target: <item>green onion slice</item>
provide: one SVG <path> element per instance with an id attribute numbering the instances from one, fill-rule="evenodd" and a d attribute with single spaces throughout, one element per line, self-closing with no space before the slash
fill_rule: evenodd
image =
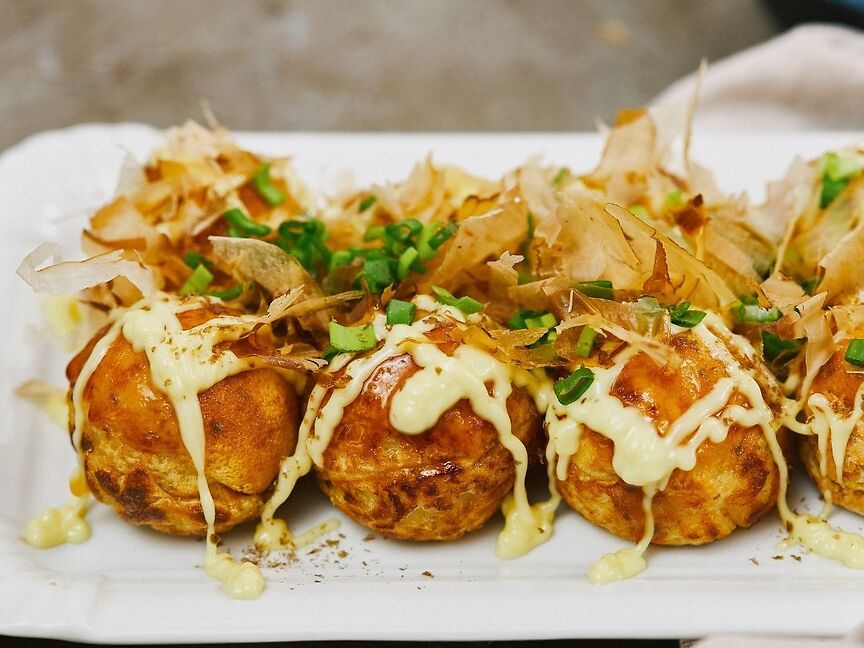
<path id="1" fill-rule="evenodd" d="M 386 323 L 389 325 L 395 325 L 399 324 L 406 325 L 410 325 L 414 320 L 416 312 L 416 305 L 410 302 L 401 301 L 393 298 L 387 305 L 386 314 Z"/>
<path id="2" fill-rule="evenodd" d="M 650 215 L 647 208 L 643 205 L 639 204 L 633 204 L 628 207 L 628 211 L 641 220 L 646 221 L 650 219 Z"/>
<path id="3" fill-rule="evenodd" d="M 836 197 L 843 191 L 850 181 L 861 173 L 862 168 L 859 162 L 853 158 L 842 158 L 832 151 L 824 155 L 820 165 L 822 176 L 822 187 L 820 195 L 820 208 L 824 209 L 833 202 Z"/>
<path id="4" fill-rule="evenodd" d="M 202 264 L 197 266 L 188 279 L 184 282 L 179 291 L 179 295 L 196 294 L 202 294 L 213 280 L 213 274 Z"/>
<path id="5" fill-rule="evenodd" d="M 588 367 L 581 367 L 572 373 L 569 377 L 556 381 L 553 386 L 553 390 L 559 402 L 563 405 L 568 405 L 579 399 L 588 389 L 594 381 L 594 374 Z"/>
<path id="6" fill-rule="evenodd" d="M 333 253 L 330 260 L 330 270 L 347 265 L 352 261 L 353 256 L 349 250 L 340 250 Z"/>
<path id="7" fill-rule="evenodd" d="M 412 266 L 418 258 L 419 254 L 416 248 L 412 247 L 408 247 L 399 257 L 397 268 L 397 276 L 400 281 L 405 279 L 408 275 Z"/>
<path id="8" fill-rule="evenodd" d="M 229 235 L 236 237 L 265 236 L 271 232 L 271 228 L 269 226 L 253 221 L 241 210 L 237 208 L 231 208 L 223 214 L 223 218 L 229 225 Z"/>
<path id="9" fill-rule="evenodd" d="M 451 222 L 441 228 L 432 235 L 429 240 L 429 244 L 432 249 L 437 251 L 445 242 L 454 235 L 458 228 L 457 224 L 455 222 Z"/>
<path id="10" fill-rule="evenodd" d="M 575 352 L 577 356 L 584 358 L 588 358 L 590 355 L 594 345 L 597 333 L 592 327 L 585 325 L 581 331 L 575 347 Z"/>
<path id="11" fill-rule="evenodd" d="M 551 184 L 556 187 L 560 187 L 564 180 L 568 177 L 570 173 L 568 167 L 561 167 L 552 180 Z"/>
<path id="12" fill-rule="evenodd" d="M 796 355 L 802 346 L 802 342 L 792 339 L 785 339 L 773 333 L 762 330 L 761 335 L 763 346 L 763 356 L 766 361 L 782 363 L 787 361 Z"/>
<path id="13" fill-rule="evenodd" d="M 346 327 L 334 322 L 329 322 L 330 345 L 338 352 L 358 352 L 372 349 L 376 346 L 377 342 L 372 324 L 357 326 Z"/>
<path id="14" fill-rule="evenodd" d="M 529 310 L 519 310 L 507 320 L 508 327 L 512 329 L 524 329 L 528 328 L 526 321 L 527 318 L 531 318 L 539 316 L 541 313 Z"/>
<path id="15" fill-rule="evenodd" d="M 184 258 L 184 264 L 193 269 L 193 270 L 200 265 L 206 265 L 209 270 L 212 266 L 212 263 L 202 254 L 196 251 L 188 251 Z"/>
<path id="16" fill-rule="evenodd" d="M 370 195 L 365 197 L 359 202 L 358 207 L 358 212 L 361 213 L 367 210 L 376 203 L 377 199 L 376 195 Z"/>
<path id="17" fill-rule="evenodd" d="M 864 366 L 864 339 L 852 339 L 849 343 L 844 357 L 847 362 L 857 366 Z"/>
<path id="18" fill-rule="evenodd" d="M 751 297 L 742 297 L 739 301 L 732 305 L 731 310 L 733 316 L 738 322 L 745 323 L 769 323 L 777 321 L 782 317 L 782 313 L 778 308 L 774 307 L 766 308 L 759 305 L 755 298 Z"/>
<path id="19" fill-rule="evenodd" d="M 208 295 L 221 299 L 224 301 L 229 301 L 238 298 L 244 291 L 244 287 L 242 283 L 220 291 L 209 292 Z"/>
<path id="20" fill-rule="evenodd" d="M 435 293 L 437 297 L 437 301 L 442 304 L 455 307 L 466 314 L 471 314 L 476 313 L 483 309 L 482 303 L 468 296 L 464 296 L 457 298 L 448 291 L 442 287 L 433 285 L 432 289 Z"/>
<path id="21" fill-rule="evenodd" d="M 550 313 L 544 313 L 537 315 L 524 318 L 525 328 L 544 328 L 548 329 L 556 326 L 558 322 L 554 315 Z"/>
<path id="22" fill-rule="evenodd" d="M 253 179 L 254 186 L 259 195 L 272 207 L 282 204 L 286 199 L 285 193 L 273 184 L 270 174 L 271 163 L 263 163 L 256 172 Z"/>
<path id="23" fill-rule="evenodd" d="M 328 346 L 324 350 L 322 354 L 323 359 L 329 363 L 333 358 L 342 352 L 335 348 L 332 344 L 328 344 Z"/>
<path id="24" fill-rule="evenodd" d="M 614 291 L 612 281 L 604 280 L 594 280 L 596 281 L 577 282 L 574 287 L 588 297 L 610 300 L 614 300 Z"/>
<path id="25" fill-rule="evenodd" d="M 379 293 L 385 288 L 394 283 L 394 278 L 390 263 L 386 258 L 367 258 L 364 262 L 361 274 L 365 279 L 370 292 L 375 293 Z"/>
<path id="26" fill-rule="evenodd" d="M 431 259 L 444 242 L 452 236 L 459 227 L 454 223 L 450 223 L 445 226 L 441 221 L 433 220 L 424 225 L 417 238 L 417 247 L 421 261 L 425 261 Z"/>
<path id="27" fill-rule="evenodd" d="M 685 328 L 691 328 L 696 326 L 702 322 L 706 315 L 706 312 L 690 309 L 690 302 L 684 301 L 677 305 L 669 308 L 670 318 L 672 324 Z"/>

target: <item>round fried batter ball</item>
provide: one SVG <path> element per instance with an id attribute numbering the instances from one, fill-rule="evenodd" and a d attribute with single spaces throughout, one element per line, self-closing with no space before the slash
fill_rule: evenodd
<path id="1" fill-rule="evenodd" d="M 655 529 L 652 543 L 665 545 L 696 545 L 709 543 L 727 536 L 738 526 L 749 527 L 774 507 L 778 493 L 779 473 L 761 428 L 732 425 L 724 442 L 716 444 L 707 439 L 697 449 L 695 466 L 691 471 L 674 470 L 666 487 L 653 498 Z M 642 352 L 627 361 L 612 387 L 611 393 L 626 405 L 636 407 L 653 421 L 661 436 L 698 399 L 707 395 L 718 380 L 727 375 L 726 369 L 689 330 L 672 336 L 670 345 L 683 361 L 675 370 L 664 370 Z M 624 539 L 638 541 L 644 533 L 645 518 L 642 507 L 643 489 L 624 482 L 612 468 L 613 442 L 592 429 L 585 427 L 580 437 L 577 452 L 571 457 L 566 478 L 557 482 L 560 492 L 567 503 L 589 521 Z M 728 402 L 748 407 L 748 401 L 736 391 Z M 785 446 L 787 436 L 784 430 L 780 435 L 781 445 Z"/>
<path id="2" fill-rule="evenodd" d="M 109 348 L 82 393 L 87 412 L 82 439 L 86 480 L 97 500 L 110 505 L 128 522 L 180 536 L 202 536 L 207 532 L 197 488 L 197 473 L 182 441 L 176 416 L 171 401 L 151 384 L 149 363 L 145 354 L 135 351 L 121 333 Z M 294 390 L 275 370 L 257 369 L 230 376 L 199 394 L 205 430 L 205 472 L 215 503 L 217 532 L 223 532 L 258 515 L 277 475 L 281 459 L 296 448 L 298 424 L 298 398 Z M 184 330 L 231 311 L 213 304 L 177 314 Z M 108 329 L 97 334 L 83 351 L 70 362 L 66 373 L 73 386 L 96 343 Z M 242 356 L 245 340 L 230 347 Z"/>
<path id="3" fill-rule="evenodd" d="M 361 524 L 383 535 L 412 541 L 453 540 L 482 526 L 499 507 L 504 497 L 514 487 L 515 469 L 512 455 L 499 441 L 495 427 L 474 412 L 468 400 L 462 400 L 442 414 L 433 427 L 418 435 L 407 435 L 399 432 L 390 425 L 389 408 L 392 395 L 420 369 L 406 353 L 384 361 L 368 379 L 357 398 L 347 407 L 324 454 L 324 466 L 315 470 L 322 488 L 336 507 Z M 522 388 L 515 388 L 506 402 L 513 432 L 526 446 L 530 457 L 538 456 L 540 450 L 541 418 L 531 396 Z M 458 344 L 448 339 L 445 329 L 437 329 L 429 334 L 446 354 L 452 353 Z"/>
<path id="4" fill-rule="evenodd" d="M 820 469 L 820 457 L 817 438 L 813 436 L 805 437 L 800 446 L 800 453 L 803 465 L 821 492 L 830 491 L 834 503 L 864 516 L 864 422 L 858 421 L 849 437 L 842 468 L 842 484 L 838 481 L 832 448 L 833 438 L 828 442 L 826 475 L 822 475 Z M 856 392 L 864 379 L 864 374 L 848 372 L 848 365 L 843 357 L 849 341 L 845 340 L 835 346 L 832 356 L 819 371 L 812 383 L 811 394 L 819 393 L 824 395 L 837 415 L 845 418 L 852 414 Z"/>

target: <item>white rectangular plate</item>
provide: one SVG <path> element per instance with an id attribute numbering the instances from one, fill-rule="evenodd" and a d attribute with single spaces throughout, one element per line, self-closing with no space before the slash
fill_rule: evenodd
<path id="1" fill-rule="evenodd" d="M 90 516 L 94 533 L 89 543 L 41 551 L 30 548 L 20 538 L 25 523 L 45 507 L 66 501 L 66 480 L 75 460 L 67 436 L 34 407 L 16 400 L 12 389 L 24 380 L 37 377 L 62 386 L 69 353 L 54 347 L 40 321 L 38 300 L 14 272 L 21 258 L 43 240 L 61 240 L 71 258 L 77 258 L 78 236 L 88 212 L 110 197 L 126 150 L 142 161 L 159 139 L 155 130 L 135 125 L 90 125 L 38 135 L 0 156 L 0 294 L 3 304 L 4 369 L 0 378 L 0 634 L 29 635 L 104 642 L 205 642 L 283 640 L 483 640 L 597 637 L 691 637 L 722 632 L 840 635 L 863 621 L 864 574 L 810 554 L 776 548 L 781 535 L 776 515 L 707 548 L 649 549 L 649 569 L 635 579 L 598 588 L 584 578 L 595 558 L 624 544 L 562 506 L 553 540 L 518 561 L 500 561 L 494 555 L 494 541 L 502 522 L 498 515 L 482 530 L 456 543 L 417 545 L 378 538 L 364 541 L 367 531 L 336 513 L 310 482 L 281 510 L 292 528 L 302 530 L 333 516 L 342 521 L 337 547 L 319 543 L 316 554 L 301 550 L 298 562 L 265 571 L 268 586 L 259 601 L 229 600 L 201 568 L 203 544 L 129 527 L 104 506 L 96 505 Z M 300 173 L 316 187 L 332 186 L 342 169 L 352 169 L 358 184 L 404 178 L 413 164 L 432 151 L 435 161 L 457 163 L 476 173 L 495 176 L 535 155 L 585 172 L 596 163 L 603 143 L 596 134 L 293 134 L 239 133 L 240 143 L 261 153 L 294 155 Z M 722 187 L 762 195 L 764 181 L 780 176 L 795 154 L 813 156 L 861 137 L 849 133 L 737 135 L 697 133 L 694 157 L 715 171 Z M 816 509 L 817 497 L 798 475 L 792 505 Z M 226 543 L 237 551 L 250 542 L 250 527 L 230 533 Z M 841 512 L 834 520 L 848 529 L 861 530 L 861 519 Z"/>

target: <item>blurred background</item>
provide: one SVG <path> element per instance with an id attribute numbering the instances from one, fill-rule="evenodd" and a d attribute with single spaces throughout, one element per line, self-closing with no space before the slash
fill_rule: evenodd
<path id="1" fill-rule="evenodd" d="M 142 3 L 107 0 L 0 0 L 0 150 L 37 131 L 88 121 L 141 121 L 164 127 L 201 114 L 201 101 L 206 99 L 221 122 L 234 129 L 325 130 L 591 130 L 598 119 L 611 121 L 617 108 L 643 104 L 676 79 L 696 69 L 701 56 L 713 61 L 774 36 L 787 26 L 792 17 L 778 18 L 777 7 L 786 13 L 796 4 L 807 9 L 833 1 L 701 0 L 472 0 L 342 0 L 306 1 L 150 0 Z"/>

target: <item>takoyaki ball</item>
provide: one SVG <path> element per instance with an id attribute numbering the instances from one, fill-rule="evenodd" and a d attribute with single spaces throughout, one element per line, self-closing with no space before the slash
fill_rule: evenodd
<path id="1" fill-rule="evenodd" d="M 696 449 L 696 465 L 691 471 L 673 470 L 666 487 L 652 499 L 655 528 L 652 543 L 664 545 L 697 545 L 709 543 L 727 536 L 737 527 L 749 527 L 775 506 L 780 475 L 761 427 L 743 427 L 734 423 L 724 441 L 715 444 L 708 438 Z M 660 434 L 665 436 L 673 423 L 697 400 L 707 395 L 718 380 L 728 375 L 724 364 L 715 358 L 690 330 L 672 335 L 670 345 L 683 362 L 673 370 L 663 369 L 642 352 L 627 361 L 611 388 L 611 393 L 625 405 L 637 408 L 652 421 Z M 614 446 L 611 440 L 586 426 L 579 438 L 578 450 L 571 458 L 565 479 L 558 482 L 558 487 L 565 501 L 589 521 L 624 539 L 639 541 L 645 529 L 642 488 L 625 483 L 616 473 L 612 464 Z M 728 402 L 749 408 L 749 403 L 736 388 Z M 781 443 L 785 446 L 787 434 L 781 432 Z"/>
<path id="2" fill-rule="evenodd" d="M 420 369 L 407 353 L 382 362 L 366 382 L 357 398 L 346 407 L 323 457 L 323 467 L 315 467 L 319 482 L 334 505 L 347 515 L 375 532 L 394 538 L 413 541 L 454 540 L 482 526 L 499 508 L 503 499 L 513 487 L 516 473 L 512 454 L 501 444 L 495 427 L 474 412 L 468 400 L 461 400 L 442 414 L 431 428 L 417 435 L 407 435 L 396 430 L 390 423 L 389 410 L 392 397 L 408 379 Z M 542 433 L 541 418 L 533 399 L 524 388 L 515 387 L 506 402 L 513 434 L 525 444 L 530 456 L 539 456 Z M 445 353 L 452 354 L 458 344 L 448 340 L 446 329 L 437 329 L 430 334 Z"/>
<path id="3" fill-rule="evenodd" d="M 82 394 L 86 415 L 81 443 L 87 483 L 98 500 L 113 507 L 121 517 L 133 524 L 149 526 L 159 531 L 180 536 L 204 536 L 206 527 L 199 498 L 196 470 L 181 438 L 177 418 L 169 398 L 151 384 L 149 361 L 144 353 L 134 351 L 132 345 L 120 333 L 97 366 Z M 285 379 L 272 369 L 255 369 L 229 376 L 198 395 L 205 429 L 205 474 L 215 502 L 217 532 L 223 532 L 258 515 L 278 473 L 280 461 L 296 447 L 298 424 L 298 396 Z M 211 304 L 177 314 L 184 331 L 231 310 Z M 67 375 L 73 387 L 96 342 L 105 334 L 104 329 L 68 364 Z M 239 355 L 252 343 L 244 340 L 230 346 Z M 271 344 L 262 333 L 254 343 Z"/>
<path id="4" fill-rule="evenodd" d="M 864 421 L 859 420 L 852 430 L 847 443 L 842 468 L 842 483 L 837 479 L 836 464 L 833 458 L 834 444 L 843 442 L 830 433 L 826 449 L 826 474 L 822 474 L 820 468 L 820 453 L 816 436 L 808 436 L 800 444 L 800 453 L 803 465 L 822 493 L 830 492 L 833 502 L 864 516 L 864 426 Z M 844 359 L 848 339 L 836 346 L 833 354 L 816 375 L 809 394 L 822 394 L 836 415 L 841 420 L 852 416 L 856 392 L 864 379 L 864 374 L 848 372 L 850 366 Z M 806 413 L 812 414 L 807 407 Z"/>

